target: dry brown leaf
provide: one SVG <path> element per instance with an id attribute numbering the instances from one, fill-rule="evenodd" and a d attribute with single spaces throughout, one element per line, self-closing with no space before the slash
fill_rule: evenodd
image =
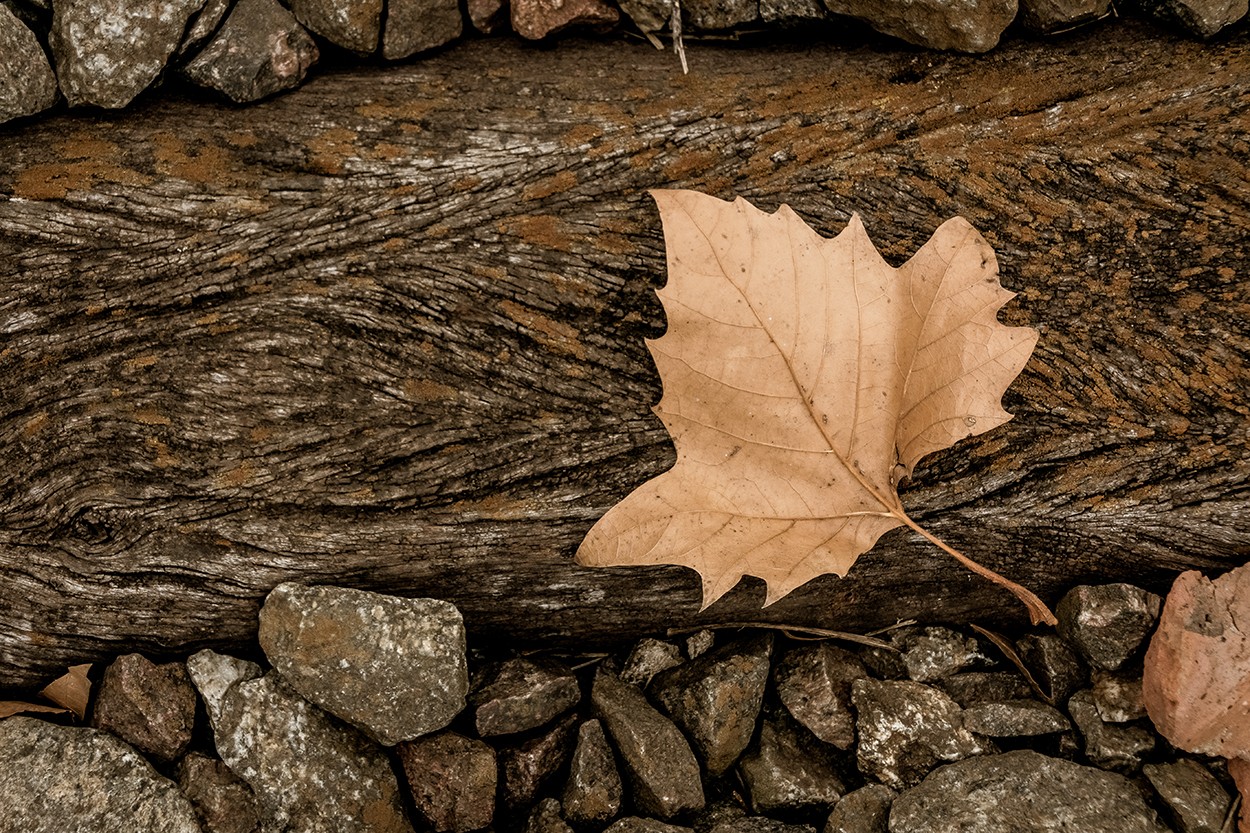
<path id="1" fill-rule="evenodd" d="M 36 713 L 48 713 L 63 714 L 69 710 L 63 708 L 31 703 L 23 701 L 6 701 L 0 701 L 0 720 L 21 714 Z"/>
<path id="2" fill-rule="evenodd" d="M 665 387 L 657 412 L 674 440 L 678 460 L 673 468 L 639 487 L 600 519 L 580 546 L 576 560 L 588 566 L 680 564 L 702 575 L 705 607 L 749 574 L 765 580 L 769 605 L 819 574 L 843 574 L 886 531 L 905 524 L 980 573 L 1008 586 L 1029 604 L 1034 620 L 1054 621 L 1037 597 L 955 552 L 911 521 L 897 496 L 897 485 L 925 455 L 1007 422 L 1000 397 L 1028 360 L 1038 335 L 1034 329 L 999 325 L 995 314 L 1013 294 L 1000 287 L 993 250 L 964 219 L 951 219 L 903 266 L 894 270 L 877 253 L 857 215 L 833 240 L 819 236 L 786 206 L 768 215 L 740 199 L 730 203 L 692 191 L 656 191 L 668 252 L 669 283 L 659 292 L 670 325 L 664 336 L 648 343 Z"/>
<path id="3" fill-rule="evenodd" d="M 40 691 L 40 695 L 52 702 L 74 713 L 79 720 L 84 720 L 90 695 L 91 683 L 87 675 L 91 667 L 90 663 L 68 667 L 68 672 L 55 680 Z"/>

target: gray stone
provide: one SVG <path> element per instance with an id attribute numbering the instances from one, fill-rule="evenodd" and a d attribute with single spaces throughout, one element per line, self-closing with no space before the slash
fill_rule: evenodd
<path id="1" fill-rule="evenodd" d="M 56 103 L 58 94 L 56 78 L 45 54 L 33 32 L 6 7 L 0 5 L 0 122 L 41 112 Z"/>
<path id="2" fill-rule="evenodd" d="M 498 750 L 503 783 L 500 796 L 510 811 L 532 805 L 539 792 L 549 783 L 568 760 L 571 752 L 577 719 L 574 715 L 568 715 L 541 734 Z"/>
<path id="3" fill-rule="evenodd" d="M 563 820 L 560 802 L 550 798 L 544 798 L 533 809 L 527 821 L 524 833 L 573 833 L 572 828 Z"/>
<path id="4" fill-rule="evenodd" d="M 463 21 L 458 0 L 387 0 L 387 13 L 383 41 L 383 56 L 389 60 L 397 60 L 450 43 L 463 33 Z"/>
<path id="5" fill-rule="evenodd" d="M 1020 19 L 1027 28 L 1040 33 L 1049 33 L 1070 29 L 1098 19 L 1108 14 L 1111 0 L 1020 0 Z"/>
<path id="6" fill-rule="evenodd" d="M 1026 635 L 1016 642 L 1018 652 L 1035 679 L 1044 690 L 1052 703 L 1064 703 L 1076 691 L 1085 686 L 1089 679 L 1088 670 L 1083 662 L 1061 637 L 1053 633 L 1038 635 Z"/>
<path id="7" fill-rule="evenodd" d="M 707 829 L 708 833 L 817 833 L 812 825 L 787 823 L 776 819 L 758 816 L 752 816 L 719 822 Z"/>
<path id="8" fill-rule="evenodd" d="M 598 720 L 588 720 L 579 727 L 577 741 L 571 761 L 569 775 L 562 797 L 564 815 L 573 825 L 583 826 L 604 825 L 620 811 L 623 792 L 622 784 L 613 754 Z"/>
<path id="9" fill-rule="evenodd" d="M 397 744 L 396 748 L 417 813 L 429 828 L 438 833 L 465 833 L 488 826 L 494 816 L 497 781 L 496 755 L 494 749 L 485 743 L 450 731 Z"/>
<path id="10" fill-rule="evenodd" d="M 1199 37 L 1208 38 L 1247 15 L 1248 6 L 1247 0 L 1142 0 L 1141 6 L 1155 17 L 1165 22 L 1177 24 Z"/>
<path id="11" fill-rule="evenodd" d="M 507 0 L 466 0 L 466 11 L 473 26 L 480 32 L 484 34 L 490 34 L 506 26 L 509 19 L 509 10 Z"/>
<path id="12" fill-rule="evenodd" d="M 898 680 L 907 678 L 907 670 L 900 653 L 897 649 L 874 646 L 869 646 L 859 651 L 858 656 L 868 669 L 871 675 L 881 680 Z"/>
<path id="13" fill-rule="evenodd" d="M 954 761 L 987 751 L 990 747 L 972 735 L 963 725 L 960 707 L 941 690 L 912 681 L 896 681 L 882 682 L 866 678 L 855 681 L 852 686 L 852 699 L 857 711 L 857 727 L 858 733 L 857 760 L 860 771 L 891 787 L 898 788 L 918 783 L 934 765 L 944 761 Z"/>
<path id="14" fill-rule="evenodd" d="M 181 69 L 183 75 L 198 85 L 218 91 L 237 103 L 251 102 L 299 85 L 320 55 L 312 38 L 277 0 L 239 0 L 225 23 L 205 48 Z"/>
<path id="15" fill-rule="evenodd" d="M 113 733 L 136 748 L 162 762 L 172 762 L 184 753 L 191 741 L 197 703 L 196 694 L 183 664 L 177 662 L 157 665 L 136 652 L 118 657 L 106 670 L 100 683 L 91 721 L 92 726 Z"/>
<path id="16" fill-rule="evenodd" d="M 288 5 L 300 23 L 316 34 L 337 45 L 362 55 L 372 54 L 378 46 L 384 0 L 290 0 Z"/>
<path id="17" fill-rule="evenodd" d="M 684 732 L 712 777 L 719 776 L 731 767 L 749 743 L 755 731 L 769 675 L 772 644 L 771 634 L 729 643 L 682 665 L 659 674 L 653 680 L 648 691 Z"/>
<path id="18" fill-rule="evenodd" d="M 540 727 L 577 704 L 582 696 L 576 677 L 568 670 L 553 662 L 514 658 L 501 663 L 470 697 L 469 702 L 474 707 L 475 723 L 479 736 L 486 737 L 517 733 Z"/>
<path id="19" fill-rule="evenodd" d="M 683 660 L 677 646 L 661 640 L 650 638 L 646 638 L 639 641 L 633 648 L 627 658 L 619 676 L 622 681 L 644 686 L 657 674 L 681 664 Z"/>
<path id="20" fill-rule="evenodd" d="M 1042 735 L 1065 731 L 1071 728 L 1071 724 L 1063 714 L 1053 707 L 1034 700 L 1013 700 L 1001 702 L 981 704 L 965 709 L 963 713 L 963 726 L 971 732 L 991 737 L 1014 737 Z"/>
<path id="21" fill-rule="evenodd" d="M 1181 759 L 1176 762 L 1158 765 L 1148 764 L 1142 767 L 1142 771 L 1167 809 L 1177 833 L 1221 833 L 1231 802 L 1229 794 L 1209 770 L 1194 760 Z"/>
<path id="22" fill-rule="evenodd" d="M 464 708 L 468 685 L 463 619 L 453 604 L 433 599 L 406 599 L 346 588 L 305 586 L 286 582 L 270 592 L 260 613 L 259 641 L 268 659 L 284 680 L 307 700 L 358 727 L 383 744 L 389 745 L 440 730 Z"/>
<path id="23" fill-rule="evenodd" d="M 852 712 L 850 691 L 853 680 L 867 676 L 867 670 L 862 662 L 852 653 L 827 642 L 790 650 L 777 665 L 774 675 L 775 687 L 780 700 L 792 717 L 821 740 L 840 749 L 848 749 L 854 742 L 854 716 Z"/>
<path id="24" fill-rule="evenodd" d="M 985 703 L 1027 699 L 1033 696 L 1034 692 L 1024 678 L 1014 672 L 996 672 L 974 671 L 952 675 L 938 682 L 939 687 L 965 708 Z"/>
<path id="25" fill-rule="evenodd" d="M 833 809 L 826 822 L 823 833 L 887 833 L 887 822 L 890 808 L 896 796 L 894 791 L 880 784 L 870 784 L 844 796 Z"/>
<path id="26" fill-rule="evenodd" d="M 529 39 L 540 39 L 574 26 L 605 26 L 615 24 L 619 18 L 617 10 L 600 0 L 511 0 L 511 19 L 514 30 L 523 37 Z"/>
<path id="27" fill-rule="evenodd" d="M 258 833 L 262 830 L 261 817 L 252 790 L 221 761 L 199 753 L 190 753 L 180 761 L 177 770 L 178 784 L 192 805 L 205 833 Z"/>
<path id="28" fill-rule="evenodd" d="M 1140 719 L 1146 716 L 1141 675 L 1100 672 L 1095 674 L 1091 694 L 1094 704 L 1101 719 L 1109 723 L 1124 723 Z"/>
<path id="29" fill-rule="evenodd" d="M 257 665 L 203 650 L 188 659 L 187 668 L 206 705 L 218 752 L 225 763 L 252 787 L 265 824 L 275 824 L 289 833 L 412 833 L 401 808 L 398 785 L 388 759 L 379 748 L 352 727 L 339 722 L 303 699 L 274 672 L 261 676 Z"/>
<path id="30" fill-rule="evenodd" d="M 1059 833 L 1063 831 L 1097 831 L 1101 833 L 1168 833 L 1135 786 L 1122 776 L 1028 751 L 1017 751 L 1004 754 L 978 757 L 941 767 L 929 775 L 920 785 L 901 794 L 892 805 L 889 820 L 889 833 Z"/>
<path id="31" fill-rule="evenodd" d="M 69 727 L 26 717 L 11 717 L 0 723 L 0 828 L 17 833 L 58 833 L 69 830 L 97 833 L 134 833 L 138 831 L 159 831 L 163 833 L 200 833 L 201 829 L 191 805 L 174 783 L 159 775 L 138 752 L 112 735 L 92 728 Z"/>
<path id="32" fill-rule="evenodd" d="M 653 819 L 631 816 L 619 819 L 606 829 L 603 833 L 694 833 L 692 828 L 674 825 Z"/>
<path id="33" fill-rule="evenodd" d="M 194 15 L 188 28 L 187 32 L 177 50 L 177 56 L 191 55 L 198 51 L 218 29 L 234 4 L 233 0 L 207 0 L 199 11 Z"/>
<path id="34" fill-rule="evenodd" d="M 1091 762 L 1103 768 L 1126 772 L 1132 772 L 1141 766 L 1143 756 L 1155 748 L 1156 737 L 1150 730 L 1137 726 L 1108 724 L 1100 718 L 1091 690 L 1081 690 L 1068 701 L 1068 711 L 1080 731 L 1084 741 L 1084 753 Z"/>
<path id="35" fill-rule="evenodd" d="M 680 5 L 687 20 L 695 29 L 712 30 L 722 30 L 754 22 L 759 16 L 759 0 L 685 0 Z"/>
<path id="36" fill-rule="evenodd" d="M 780 21 L 790 21 L 824 19 L 828 16 L 819 0 L 759 0 L 759 16 L 762 21 L 769 23 Z"/>
<path id="37" fill-rule="evenodd" d="M 1092 667 L 1115 671 L 1137 653 L 1158 620 L 1162 601 L 1159 596 L 1128 584 L 1120 583 L 1094 586 L 1084 585 L 1072 589 L 1060 600 L 1055 612 L 1058 622 L 1057 630 Z"/>
<path id="38" fill-rule="evenodd" d="M 924 683 L 936 681 L 956 673 L 984 657 L 979 651 L 976 641 L 948 628 L 942 627 L 926 627 L 919 629 L 899 632 L 893 641 L 901 653 L 908 677 L 915 681 Z"/>
<path id="39" fill-rule="evenodd" d="M 815 742 L 806 743 L 784 713 L 765 719 L 760 728 L 758 740 L 738 766 L 753 811 L 763 814 L 812 810 L 832 806 L 846 791 L 845 785 L 835 770 L 831 760 Z"/>
<path id="40" fill-rule="evenodd" d="M 49 38 L 60 88 L 70 106 L 91 105 L 114 109 L 126 106 L 156 79 L 181 41 L 190 18 L 206 0 L 54 0 L 52 27 Z"/>
<path id="41" fill-rule="evenodd" d="M 996 46 L 1002 33 L 1016 16 L 1018 0 L 918 0 L 902 3 L 883 3 L 876 0 L 824 0 L 829 12 L 855 18 L 867 24 L 877 31 L 917 45 L 935 49 L 979 53 L 987 51 Z"/>
<path id="42" fill-rule="evenodd" d="M 592 704 L 596 714 L 607 730 L 622 760 L 630 784 L 635 805 L 643 812 L 668 820 L 681 813 L 701 808 L 704 803 L 701 775 L 698 763 L 688 743 L 676 726 L 652 707 L 638 689 L 601 668 L 596 674 L 592 690 Z"/>
<path id="43" fill-rule="evenodd" d="M 685 643 L 686 655 L 688 659 L 693 659 L 711 650 L 715 645 L 715 633 L 709 629 L 704 629 L 696 632 L 687 637 Z"/>

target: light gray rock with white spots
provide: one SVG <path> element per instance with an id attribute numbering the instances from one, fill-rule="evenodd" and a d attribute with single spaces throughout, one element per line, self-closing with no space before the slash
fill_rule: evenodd
<path id="1" fill-rule="evenodd" d="M 889 788 L 879 784 L 870 784 L 844 796 L 833 809 L 826 822 L 823 833 L 887 833 L 887 823 L 890 807 L 897 794 Z"/>
<path id="2" fill-rule="evenodd" d="M 1109 12 L 1110 0 L 1020 0 L 1020 19 L 1026 27 L 1036 32 L 1047 33 L 1069 29 L 1100 18 Z"/>
<path id="3" fill-rule="evenodd" d="M 790 721 L 789 716 L 781 712 L 763 720 L 756 743 L 740 762 L 738 770 L 753 809 L 758 813 L 769 814 L 778 812 L 809 811 L 834 805 L 846 791 L 845 783 L 835 770 L 828 752 Z"/>
<path id="4" fill-rule="evenodd" d="M 1121 725 L 1109 723 L 1100 718 L 1091 690 L 1083 690 L 1073 695 L 1068 702 L 1068 711 L 1083 737 L 1085 755 L 1093 763 L 1103 768 L 1126 772 L 1132 772 L 1141 766 L 1143 756 L 1153 750 L 1156 744 L 1156 734 L 1145 728 L 1131 724 Z"/>
<path id="5" fill-rule="evenodd" d="M 234 4 L 233 0 L 206 0 L 200 11 L 193 16 L 189 25 L 187 32 L 177 50 L 179 56 L 193 54 L 206 43 L 211 36 L 217 31 Z"/>
<path id="6" fill-rule="evenodd" d="M 301 24 L 332 43 L 362 55 L 371 54 L 377 49 L 381 32 L 381 22 L 384 0 L 290 0 L 289 7 Z"/>
<path id="7" fill-rule="evenodd" d="M 901 633 L 894 641 L 901 654 L 909 678 L 922 683 L 932 682 L 957 673 L 983 658 L 978 649 L 976 641 L 948 628 L 932 626 Z"/>
<path id="8" fill-rule="evenodd" d="M 464 708 L 468 687 L 465 635 L 462 617 L 452 604 L 435 599 L 407 599 L 345 588 L 306 586 L 287 582 L 272 590 L 260 612 L 259 641 L 269 661 L 287 683 L 309 701 L 366 732 L 381 743 L 391 745 L 442 729 Z"/>
<path id="9" fill-rule="evenodd" d="M 759 0 L 759 18 L 766 23 L 781 21 L 819 20 L 827 18 L 828 16 L 819 0 Z"/>
<path id="10" fill-rule="evenodd" d="M 1163 600 L 1157 595 L 1128 584 L 1117 583 L 1096 586 L 1084 585 L 1073 588 L 1060 601 L 1055 610 L 1058 632 L 1094 668 L 1113 671 L 1118 669 L 1139 652 L 1146 637 L 1157 624 Z"/>
<path id="11" fill-rule="evenodd" d="M 475 723 L 479 736 L 488 737 L 528 731 L 546 724 L 578 703 L 581 693 L 576 677 L 567 669 L 555 662 L 518 657 L 506 661 L 494 668 L 482 685 L 468 698 L 474 710 Z"/>
<path id="12" fill-rule="evenodd" d="M 1142 7 L 1157 18 L 1165 22 L 1177 24 L 1191 33 L 1204 38 L 1212 37 L 1226 27 L 1246 16 L 1248 9 L 1247 0 L 1143 0 Z"/>
<path id="13" fill-rule="evenodd" d="M 1165 806 L 1178 833 L 1221 833 L 1231 802 L 1230 795 L 1206 767 L 1190 759 L 1183 759 L 1167 764 L 1143 766 L 1142 771 Z"/>
<path id="14" fill-rule="evenodd" d="M 458 0 L 388 0 L 385 28 L 383 34 L 383 56 L 388 60 L 399 60 L 444 45 L 461 36 L 463 29 L 463 19 Z"/>
<path id="15" fill-rule="evenodd" d="M 644 638 L 635 645 L 626 659 L 619 676 L 622 681 L 644 686 L 658 673 L 681 664 L 683 660 L 679 649 L 675 644 L 652 638 Z"/>
<path id="16" fill-rule="evenodd" d="M 911 2 L 885 3 L 874 0 L 824 0 L 829 12 L 855 18 L 867 24 L 877 31 L 917 45 L 935 49 L 977 53 L 985 52 L 996 46 L 1002 33 L 1013 20 L 1017 11 L 1017 0 L 915 0 Z"/>
<path id="17" fill-rule="evenodd" d="M 723 30 L 754 22 L 759 16 L 759 0 L 682 0 L 681 7 L 690 25 L 697 29 L 710 30 Z"/>
<path id="18" fill-rule="evenodd" d="M 6 7 L 0 5 L 0 122 L 41 112 L 56 103 L 58 95 L 56 78 L 45 54 L 33 32 Z"/>
<path id="19" fill-rule="evenodd" d="M 320 54 L 312 38 L 288 10 L 275 0 L 239 0 L 212 41 L 182 69 L 182 74 L 198 85 L 218 91 L 237 103 L 251 102 L 299 85 Z"/>
<path id="20" fill-rule="evenodd" d="M 1035 700 L 1013 700 L 994 703 L 984 703 L 965 709 L 963 713 L 963 723 L 965 728 L 974 733 L 991 737 L 1023 737 L 1050 734 L 1070 729 L 1071 725 L 1067 718 L 1055 708 Z"/>
<path id="21" fill-rule="evenodd" d="M 854 716 L 851 706 L 851 685 L 854 680 L 867 676 L 867 670 L 857 657 L 843 648 L 824 642 L 819 644 L 792 649 L 777 663 L 773 674 L 775 689 L 781 702 L 792 716 L 819 739 L 840 749 L 848 749 L 854 742 Z"/>

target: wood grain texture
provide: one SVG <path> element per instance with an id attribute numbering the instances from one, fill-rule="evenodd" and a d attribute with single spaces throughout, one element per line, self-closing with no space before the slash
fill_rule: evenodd
<path id="1" fill-rule="evenodd" d="M 1005 399 L 1013 422 L 926 460 L 902 496 L 910 514 L 956 547 L 1050 599 L 1075 582 L 1129 579 L 1162 590 L 1179 568 L 1223 569 L 1249 554 L 1250 302 L 1244 262 L 1250 227 L 1250 35 L 1199 45 L 1123 22 L 1044 43 L 1010 43 L 987 57 L 950 56 L 845 44 L 692 49 L 693 73 L 682 77 L 671 56 L 634 44 L 569 41 L 545 50 L 505 41 L 469 41 L 418 64 L 327 73 L 290 95 L 245 109 L 167 97 L 115 117 L 75 113 L 0 131 L 0 614 L 0 686 L 30 687 L 66 664 L 136 649 L 156 655 L 252 644 L 259 601 L 276 582 L 292 579 L 451 599 L 463 609 L 473 638 L 582 646 L 610 644 L 669 626 L 754 618 L 857 630 L 907 617 L 1018 623 L 1017 603 L 904 531 L 893 531 L 843 579 L 821 578 L 762 612 L 763 585 L 750 580 L 700 615 L 698 576 L 682 568 L 580 569 L 571 556 L 590 524 L 635 486 L 673 464 L 672 447 L 650 409 L 661 389 L 642 339 L 662 333 L 663 238 L 646 188 L 688 187 L 774 209 L 784 201 L 827 236 L 857 210 L 888 260 L 898 264 L 951 215 L 965 215 L 998 250 L 1004 285 L 1021 293 L 1000 318 L 1042 330 L 1037 352 Z"/>

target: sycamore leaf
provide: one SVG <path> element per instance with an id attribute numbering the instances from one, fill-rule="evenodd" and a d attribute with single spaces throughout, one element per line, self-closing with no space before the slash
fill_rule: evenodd
<path id="1" fill-rule="evenodd" d="M 0 720 L 20 714 L 39 713 L 61 714 L 71 712 L 80 720 L 84 719 L 89 698 L 91 684 L 87 675 L 91 667 L 90 663 L 68 667 L 67 673 L 48 684 L 39 694 L 57 705 L 51 706 L 21 701 L 0 701 Z"/>
<path id="2" fill-rule="evenodd" d="M 905 524 L 985 576 L 1007 584 L 1029 604 L 1035 620 L 1054 620 L 1037 597 L 958 554 L 915 524 L 901 506 L 896 486 L 925 455 L 1009 421 L 1000 397 L 1028 360 L 1038 335 L 1034 329 L 999 325 L 995 314 L 1013 295 L 999 285 L 994 251 L 964 219 L 949 220 L 902 268 L 891 268 L 878 254 L 857 215 L 835 239 L 821 238 L 786 206 L 769 215 L 740 199 L 731 203 L 692 191 L 655 191 L 667 244 L 669 281 L 659 293 L 669 320 L 666 334 L 648 343 L 665 387 L 656 410 L 674 440 L 678 460 L 673 468 L 639 487 L 600 519 L 577 550 L 578 563 L 593 566 L 675 564 L 691 567 L 702 575 L 705 607 L 750 574 L 766 581 L 768 605 L 825 572 L 841 575 L 888 530 Z"/>

